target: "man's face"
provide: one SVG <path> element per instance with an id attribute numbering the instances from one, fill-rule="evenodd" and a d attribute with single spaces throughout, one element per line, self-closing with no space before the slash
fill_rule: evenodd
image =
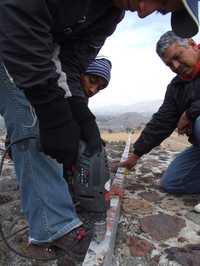
<path id="1" fill-rule="evenodd" d="M 113 0 L 114 7 L 115 6 L 116 6 L 120 8 L 125 8 L 123 9 L 129 10 L 133 12 L 137 12 L 139 17 L 142 18 L 146 17 L 147 16 L 156 11 L 161 12 L 159 13 L 165 14 L 169 12 L 171 12 L 183 9 L 184 8 L 181 0 Z"/>
<path id="2" fill-rule="evenodd" d="M 93 96 L 101 90 L 105 88 L 107 84 L 107 83 L 104 79 L 100 77 L 95 75 L 91 75 L 85 74 L 86 75 L 81 75 L 81 84 L 87 97 L 91 97 Z"/>
<path id="3" fill-rule="evenodd" d="M 162 59 L 167 66 L 175 73 L 178 75 L 183 76 L 192 74 L 192 72 L 199 61 L 200 59 L 200 54 L 199 50 L 193 42 L 193 44 L 189 44 L 189 46 L 185 47 L 177 43 L 174 43 L 166 49 L 162 57 Z"/>

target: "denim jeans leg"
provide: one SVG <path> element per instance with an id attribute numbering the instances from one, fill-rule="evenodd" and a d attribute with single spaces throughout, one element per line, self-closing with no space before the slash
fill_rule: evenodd
<path id="1" fill-rule="evenodd" d="M 22 91 L 15 87 L 7 77 L 5 70 L 0 63 L 0 113 L 4 118 L 8 134 L 12 143 L 24 138 L 26 138 L 12 146 L 12 153 L 16 171 L 17 179 L 19 184 L 21 196 L 22 208 L 29 224 L 29 236 L 31 241 L 37 244 L 50 242 L 58 238 L 82 224 L 77 215 L 66 183 L 63 176 L 62 166 L 55 161 L 44 154 L 39 150 L 38 125 L 37 120 L 32 111 L 29 104 Z M 26 139 L 31 136 L 35 138 Z"/>
<path id="2" fill-rule="evenodd" d="M 161 179 L 161 185 L 167 192 L 172 193 L 188 193 L 186 194 L 195 193 L 200 193 L 200 117 L 198 117 L 194 124 L 194 128 L 193 132 L 195 139 L 195 145 L 192 146 L 179 154 L 172 163 L 171 163 Z"/>
<path id="3" fill-rule="evenodd" d="M 170 193 L 188 193 L 186 194 L 199 193 L 200 191 L 200 175 L 199 177 L 200 171 L 200 148 L 195 146 L 192 146 L 179 154 L 175 159 L 169 166 L 165 173 L 163 175 L 161 179 L 161 185 L 165 191 L 169 192 Z"/>

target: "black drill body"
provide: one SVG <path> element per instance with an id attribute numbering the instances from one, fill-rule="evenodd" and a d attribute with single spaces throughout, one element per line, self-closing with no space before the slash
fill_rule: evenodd
<path id="1" fill-rule="evenodd" d="M 75 173 L 73 179 L 73 187 L 74 193 L 76 200 L 80 202 L 80 206 L 84 209 L 88 211 L 100 213 L 105 213 L 109 205 L 108 195 L 109 191 L 107 190 L 109 186 L 110 178 L 110 174 L 108 162 L 106 152 L 104 147 L 102 144 L 102 151 L 90 156 L 87 150 L 86 144 L 81 141 L 80 146 L 78 159 L 77 161 Z"/>

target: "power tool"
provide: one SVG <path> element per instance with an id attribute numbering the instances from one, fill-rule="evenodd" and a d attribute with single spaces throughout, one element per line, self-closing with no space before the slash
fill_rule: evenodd
<path id="1" fill-rule="evenodd" d="M 87 146 L 85 142 L 81 141 L 80 144 L 79 153 L 72 182 L 75 199 L 80 203 L 80 207 L 90 212 L 102 213 L 106 213 L 106 211 L 109 206 L 109 196 L 108 198 L 109 192 L 110 174 L 109 167 L 107 157 L 105 149 L 103 145 L 101 151 L 91 156 L 87 151 Z"/>

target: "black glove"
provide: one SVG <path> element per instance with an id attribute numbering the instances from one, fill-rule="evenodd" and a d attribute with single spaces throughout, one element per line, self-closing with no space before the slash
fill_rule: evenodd
<path id="1" fill-rule="evenodd" d="M 64 91 L 57 87 L 57 90 L 53 90 L 52 86 L 48 86 L 48 90 L 43 86 L 44 90 L 38 91 L 38 87 L 34 89 L 25 91 L 26 96 L 31 102 L 35 108 L 36 113 L 39 120 L 40 140 L 43 152 L 55 159 L 59 162 L 64 164 L 67 167 L 74 163 L 76 159 L 78 151 L 80 133 L 80 129 L 76 122 L 73 119 L 68 101 L 64 97 Z"/>
<path id="2" fill-rule="evenodd" d="M 77 157 L 79 144 L 80 130 L 76 122 L 72 120 L 68 121 L 59 127 L 51 128 L 45 128 L 41 126 L 40 127 L 40 140 L 42 148 L 42 151 L 46 154 L 51 156 L 51 157 L 56 159 L 59 163 L 64 163 L 62 164 L 66 166 L 64 167 L 69 167 L 73 164 L 75 163 Z"/>
<path id="3" fill-rule="evenodd" d="M 101 151 L 102 146 L 100 134 L 99 129 L 96 123 L 95 118 L 95 117 L 91 112 L 88 107 L 86 102 L 85 102 L 84 98 L 78 97 L 73 96 L 73 97 L 68 98 L 73 116 L 79 125 L 81 130 L 81 139 L 83 139 L 87 144 L 87 149 L 89 153 L 91 156 L 96 153 Z"/>

